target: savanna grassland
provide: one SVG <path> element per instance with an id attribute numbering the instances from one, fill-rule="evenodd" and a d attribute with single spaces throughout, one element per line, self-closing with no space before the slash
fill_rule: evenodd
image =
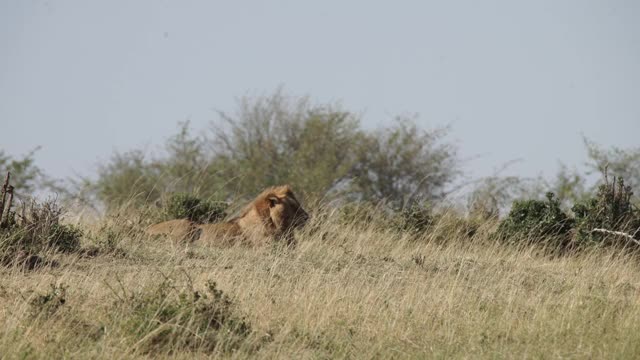
<path id="1" fill-rule="evenodd" d="M 422 128 L 414 117 L 401 116 L 378 130 L 362 126 L 359 115 L 334 104 L 316 104 L 307 97 L 290 97 L 279 90 L 268 96 L 241 99 L 235 112 L 220 112 L 210 127 L 195 132 L 187 121 L 157 150 L 131 149 L 98 164 L 96 173 L 63 180 L 50 178 L 36 163 L 33 151 L 19 158 L 0 150 L 0 174 L 11 172 L 11 186 L 2 186 L 16 201 L 1 204 L 0 229 L 0 359 L 252 358 L 313 359 L 353 358 L 378 359 L 435 358 L 509 359 L 516 358 L 640 358 L 640 198 L 640 149 L 604 148 L 584 138 L 588 161 L 582 172 L 563 164 L 554 179 L 511 177 L 498 172 L 483 179 L 470 179 L 455 143 L 448 140 L 449 127 Z M 143 232 L 148 225 L 169 219 L 186 219 L 199 224 L 226 219 L 267 186 L 290 184 L 312 219 L 295 234 L 296 247 L 287 247 L 277 241 L 265 246 L 216 247 L 173 242 Z M 52 194 L 71 211 L 65 213 L 52 201 L 36 204 L 28 199 L 40 190 Z"/>
<path id="2" fill-rule="evenodd" d="M 17 264 L 0 268 L 0 352 L 3 358 L 248 358 L 636 358 L 640 352 L 640 262 L 634 253 L 614 248 L 592 248 L 573 254 L 558 254 L 535 245 L 506 245 L 490 237 L 498 223 L 489 219 L 475 225 L 474 231 L 454 216 L 442 216 L 425 232 L 416 234 L 375 222 L 347 221 L 333 210 L 310 209 L 314 220 L 299 233 L 296 248 L 278 246 L 218 248 L 176 244 L 144 235 L 145 218 L 133 216 L 112 216 L 78 225 L 84 232 L 81 246 L 88 251 L 69 253 L 50 253 L 50 262 L 30 270 Z"/>

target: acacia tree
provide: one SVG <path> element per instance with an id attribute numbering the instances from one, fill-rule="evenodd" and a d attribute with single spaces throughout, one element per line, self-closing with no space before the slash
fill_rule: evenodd
<path id="1" fill-rule="evenodd" d="M 440 200 L 446 195 L 448 186 L 461 174 L 456 146 L 443 141 L 449 130 L 447 127 L 430 130 L 420 129 L 412 118 L 397 118 L 392 126 L 365 135 L 358 148 L 356 162 L 351 174 L 356 194 L 364 200 L 385 200 L 395 207 L 401 207 L 411 203 Z"/>
<path id="2" fill-rule="evenodd" d="M 272 95 L 254 98 L 242 98 L 239 102 L 239 110 L 234 114 L 219 112 L 221 123 L 212 125 L 212 138 L 213 150 L 220 168 L 224 171 L 226 178 L 231 179 L 228 183 L 229 190 L 233 192 L 256 193 L 266 186 L 288 183 L 308 194 L 314 194 L 321 197 L 338 188 L 340 184 L 347 180 L 355 160 L 355 150 L 361 135 L 358 118 L 334 105 L 317 106 L 311 104 L 308 98 L 291 98 L 284 96 L 280 90 Z"/>

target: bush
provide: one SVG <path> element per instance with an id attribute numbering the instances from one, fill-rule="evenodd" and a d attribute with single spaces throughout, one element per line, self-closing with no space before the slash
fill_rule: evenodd
<path id="1" fill-rule="evenodd" d="M 32 200 L 29 204 L 23 204 L 22 214 L 18 220 L 13 220 L 11 226 L 0 230 L 0 262 L 4 264 L 20 261 L 35 255 L 39 255 L 51 251 L 68 253 L 78 251 L 80 247 L 80 239 L 83 235 L 82 231 L 73 225 L 67 224 L 60 224 L 60 220 L 63 210 L 52 200 L 42 203 L 38 203 Z M 16 218 L 14 213 L 11 218 Z"/>
<path id="2" fill-rule="evenodd" d="M 199 223 L 208 223 L 222 220 L 227 215 L 225 211 L 228 207 L 226 203 L 222 202 L 211 201 L 203 200 L 193 195 L 181 193 L 172 196 L 164 203 L 164 217 L 167 219 L 187 219 Z"/>
<path id="3" fill-rule="evenodd" d="M 559 245 L 566 246 L 570 238 L 570 232 L 572 229 L 574 220 L 561 210 L 560 202 L 555 197 L 553 193 L 548 192 L 546 201 L 536 200 L 529 200 L 515 201 L 508 215 L 500 224 L 497 230 L 497 234 L 498 238 L 512 242 L 519 239 L 538 240 L 543 241 L 547 239 L 552 238 L 561 242 Z"/>
<path id="4" fill-rule="evenodd" d="M 148 354 L 171 354 L 181 350 L 203 351 L 209 353 L 215 350 L 222 352 L 238 349 L 242 341 L 251 333 L 251 327 L 242 317 L 237 315 L 237 310 L 230 298 L 217 288 L 215 282 L 208 282 L 204 293 L 196 291 L 179 291 L 169 280 L 165 280 L 160 285 L 116 302 L 116 308 L 112 313 L 119 317 L 117 321 L 126 335 L 132 333 L 138 351 Z"/>
<path id="5" fill-rule="evenodd" d="M 68 224 L 61 224 L 57 223 L 52 225 L 49 240 L 49 246 L 50 246 L 61 252 L 69 253 L 76 251 L 80 248 L 80 239 L 83 235 L 83 231 L 74 225 Z"/>
<path id="6" fill-rule="evenodd" d="M 158 156 L 137 150 L 115 155 L 109 160 L 98 167 L 97 179 L 82 179 L 74 184 L 76 197 L 89 203 L 99 203 L 111 211 L 125 206 L 142 207 L 161 198 L 162 194 L 179 192 L 224 199 L 258 193 L 268 186 L 287 183 L 292 185 L 305 200 L 323 200 L 343 197 L 348 200 L 384 201 L 398 207 L 410 201 L 436 200 L 445 197 L 453 181 L 460 175 L 457 147 L 447 141 L 448 128 L 421 130 L 414 118 L 401 118 L 388 128 L 372 131 L 362 128 L 358 114 L 344 110 L 337 104 L 314 105 L 307 97 L 290 97 L 279 90 L 269 96 L 245 97 L 240 100 L 236 112 L 229 113 L 221 112 L 210 132 L 192 133 L 188 123 L 181 124 L 178 133 L 166 141 Z"/>
<path id="7" fill-rule="evenodd" d="M 447 195 L 450 186 L 461 174 L 456 146 L 445 141 L 449 131 L 447 127 L 428 130 L 421 129 L 413 118 L 398 117 L 391 126 L 372 132 L 365 132 L 357 142 L 357 157 L 350 174 L 352 185 L 352 195 L 362 200 L 377 201 L 383 200 L 397 209 L 410 203 L 441 200 Z"/>
<path id="8" fill-rule="evenodd" d="M 393 227 L 402 232 L 409 232 L 413 234 L 420 234 L 425 232 L 433 224 L 434 220 L 430 208 L 426 206 L 422 206 L 415 204 L 407 206 L 396 212 L 394 212 L 392 219 Z"/>
<path id="9" fill-rule="evenodd" d="M 320 198 L 335 190 L 338 184 L 343 184 L 350 178 L 355 158 L 355 150 L 361 136 L 360 122 L 358 116 L 342 110 L 340 106 L 332 104 L 315 105 L 306 97 L 299 98 L 287 96 L 280 90 L 269 96 L 245 97 L 238 102 L 238 110 L 234 113 L 219 112 L 220 121 L 214 125 L 211 142 L 215 157 L 220 161 L 218 168 L 222 169 L 225 178 L 235 180 L 227 183 L 228 190 L 232 192 L 238 191 L 243 194 L 258 193 L 266 186 L 288 183 L 295 187 Z"/>
<path id="10" fill-rule="evenodd" d="M 581 242 L 587 242 L 602 243 L 606 240 L 615 237 L 620 241 L 620 234 L 616 235 L 612 232 L 622 232 L 627 234 L 636 239 L 640 239 L 640 213 L 631 202 L 633 194 L 630 186 L 625 186 L 624 178 L 614 179 L 610 184 L 605 175 L 605 182 L 599 186 L 596 196 L 574 205 L 572 209 L 576 218 L 577 235 L 577 240 Z"/>

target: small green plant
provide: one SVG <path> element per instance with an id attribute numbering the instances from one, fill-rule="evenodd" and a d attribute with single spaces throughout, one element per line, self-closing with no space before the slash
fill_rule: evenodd
<path id="1" fill-rule="evenodd" d="M 607 240 L 624 240 L 624 234 L 640 241 L 640 212 L 634 206 L 631 201 L 633 193 L 630 186 L 625 186 L 623 178 L 615 179 L 610 183 L 605 175 L 605 182 L 599 186 L 595 197 L 590 198 L 573 206 L 572 210 L 575 214 L 577 231 L 576 235 L 579 242 L 596 243 L 603 243 Z"/>
<path id="2" fill-rule="evenodd" d="M 167 219 L 188 219 L 195 222 L 202 223 L 208 223 L 222 220 L 226 215 L 227 204 L 223 202 L 210 201 L 201 199 L 193 195 L 183 193 L 179 193 L 171 196 L 164 204 L 164 217 Z"/>
<path id="3" fill-rule="evenodd" d="M 250 324 L 237 314 L 237 309 L 231 299 L 218 289 L 215 282 L 207 282 L 205 292 L 178 290 L 170 280 L 164 280 L 159 286 L 118 301 L 114 314 L 125 321 L 121 323 L 124 333 L 132 335 L 139 347 L 138 351 L 148 354 L 173 353 L 178 350 L 204 351 L 209 353 L 215 350 L 222 352 L 236 350 L 251 331 Z"/>
<path id="4" fill-rule="evenodd" d="M 574 222 L 567 214 L 562 211 L 560 202 L 555 197 L 553 193 L 550 192 L 546 194 L 546 200 L 529 200 L 515 201 L 508 215 L 500 224 L 496 233 L 498 238 L 512 242 L 519 239 L 538 240 L 543 241 L 551 238 L 561 241 L 560 245 L 567 245 Z"/>

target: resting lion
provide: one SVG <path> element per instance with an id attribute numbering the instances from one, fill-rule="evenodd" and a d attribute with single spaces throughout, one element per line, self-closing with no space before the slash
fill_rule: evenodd
<path id="1" fill-rule="evenodd" d="M 289 185 L 268 188 L 261 193 L 234 218 L 226 222 L 209 224 L 200 224 L 184 219 L 171 220 L 149 226 L 146 230 L 147 235 L 164 235 L 174 240 L 186 240 L 206 244 L 233 244 L 239 242 L 247 242 L 255 245 L 267 242 L 272 239 L 282 239 L 289 243 L 293 241 L 292 229 L 301 227 L 308 221 L 309 217 L 296 198 Z"/>

